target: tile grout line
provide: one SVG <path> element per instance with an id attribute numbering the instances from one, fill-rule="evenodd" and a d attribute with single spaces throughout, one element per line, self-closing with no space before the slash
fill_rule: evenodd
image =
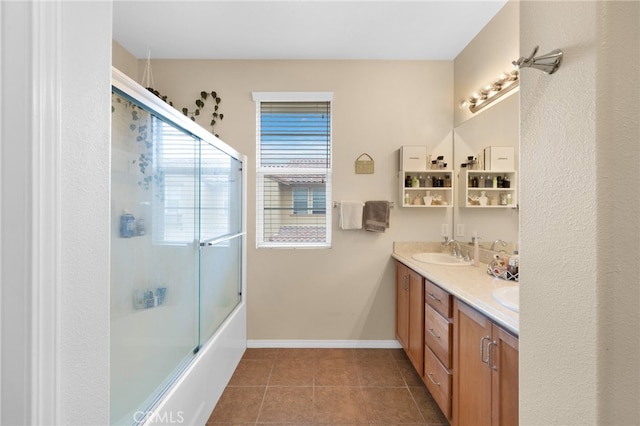
<path id="1" fill-rule="evenodd" d="M 395 360 L 396 366 L 398 369 L 405 385 L 405 387 L 414 403 L 416 409 L 423 421 L 422 422 L 423 424 L 427 424 L 427 422 L 415 398 L 410 386 L 408 385 L 407 380 L 400 369 L 399 364 L 400 360 L 396 359 Z"/>
<path id="2" fill-rule="evenodd" d="M 257 425 L 261 415 L 269 385 L 273 371 L 275 364 L 275 353 L 274 355 L 269 373 L 269 377 L 267 379 L 265 386 L 265 388 L 256 419 L 254 423 L 252 424 Z"/>

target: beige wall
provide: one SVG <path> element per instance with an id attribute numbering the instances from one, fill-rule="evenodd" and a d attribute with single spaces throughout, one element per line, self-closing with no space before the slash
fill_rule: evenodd
<path id="1" fill-rule="evenodd" d="M 559 47 L 566 53 L 562 67 L 552 76 L 528 68 L 522 71 L 521 94 L 521 205 L 521 238 L 522 242 L 520 340 L 520 424 L 571 425 L 598 424 L 627 425 L 640 424 L 640 365 L 638 361 L 640 328 L 639 244 L 640 238 L 638 190 L 640 157 L 638 143 L 640 139 L 639 34 L 640 11 L 638 2 L 521 2 L 521 51 L 526 54 L 538 43 L 542 54 Z"/>
<path id="2" fill-rule="evenodd" d="M 122 72 L 140 82 L 138 75 L 138 60 L 118 43 L 114 40 L 112 40 L 112 64 Z M 144 63 L 142 63 L 142 70 L 144 70 Z"/>
<path id="3" fill-rule="evenodd" d="M 444 155 L 450 161 L 452 154 L 453 65 L 451 61 L 210 61 L 154 60 L 152 66 L 156 88 L 180 107 L 191 106 L 201 91 L 216 90 L 222 98 L 221 110 L 226 117 L 215 127 L 221 138 L 248 157 L 248 304 L 249 338 L 255 340 L 271 339 L 278 340 L 394 340 L 395 305 L 393 264 L 390 257 L 393 241 L 440 240 L 440 224 L 451 223 L 451 209 L 404 209 L 398 207 L 397 151 L 401 145 L 427 145 L 430 153 Z M 255 107 L 251 91 L 334 91 L 333 112 L 333 199 L 375 200 L 380 199 L 395 201 L 397 206 L 391 211 L 391 228 L 382 234 L 338 230 L 338 209 L 333 210 L 333 248 L 326 250 L 255 249 Z M 375 159 L 375 175 L 356 175 L 354 161 L 365 151 Z M 140 61 L 138 79 L 144 67 L 144 61 Z M 205 116 L 203 126 L 208 128 L 208 120 Z"/>

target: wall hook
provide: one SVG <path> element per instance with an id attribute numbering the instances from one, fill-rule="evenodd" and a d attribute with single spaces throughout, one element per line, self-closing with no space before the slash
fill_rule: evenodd
<path id="1" fill-rule="evenodd" d="M 562 62 L 563 54 L 562 50 L 556 49 L 544 55 L 534 57 L 538 50 L 539 46 L 535 46 L 528 58 L 522 57 L 511 63 L 519 69 L 530 67 L 538 69 L 547 74 L 553 74 L 560 66 Z"/>

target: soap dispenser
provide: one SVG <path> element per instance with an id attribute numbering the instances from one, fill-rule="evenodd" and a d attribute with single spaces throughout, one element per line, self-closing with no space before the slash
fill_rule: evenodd
<path id="1" fill-rule="evenodd" d="M 480 255 L 479 250 L 479 241 L 478 243 L 479 238 L 476 233 L 475 231 L 472 240 L 474 253 L 473 256 L 473 265 L 477 267 L 479 266 L 479 259 Z"/>

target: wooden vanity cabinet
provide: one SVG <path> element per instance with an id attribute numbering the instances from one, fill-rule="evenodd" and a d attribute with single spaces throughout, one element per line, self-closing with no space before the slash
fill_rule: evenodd
<path id="1" fill-rule="evenodd" d="M 396 262 L 396 337 L 419 375 L 422 376 L 424 371 L 424 280 L 423 277 L 400 262 Z"/>
<path id="2" fill-rule="evenodd" d="M 425 279 L 425 347 L 424 351 L 425 365 L 423 380 L 431 394 L 445 416 L 450 420 L 452 412 L 451 408 L 453 376 L 452 369 L 453 360 L 452 341 L 453 334 L 452 313 L 452 296 L 444 290 Z"/>
<path id="3" fill-rule="evenodd" d="M 453 424 L 462 426 L 467 425 L 498 425 L 509 426 L 518 424 L 518 338 L 492 322 L 485 316 L 457 299 L 453 303 L 455 325 L 453 346 L 455 379 L 453 386 Z"/>

